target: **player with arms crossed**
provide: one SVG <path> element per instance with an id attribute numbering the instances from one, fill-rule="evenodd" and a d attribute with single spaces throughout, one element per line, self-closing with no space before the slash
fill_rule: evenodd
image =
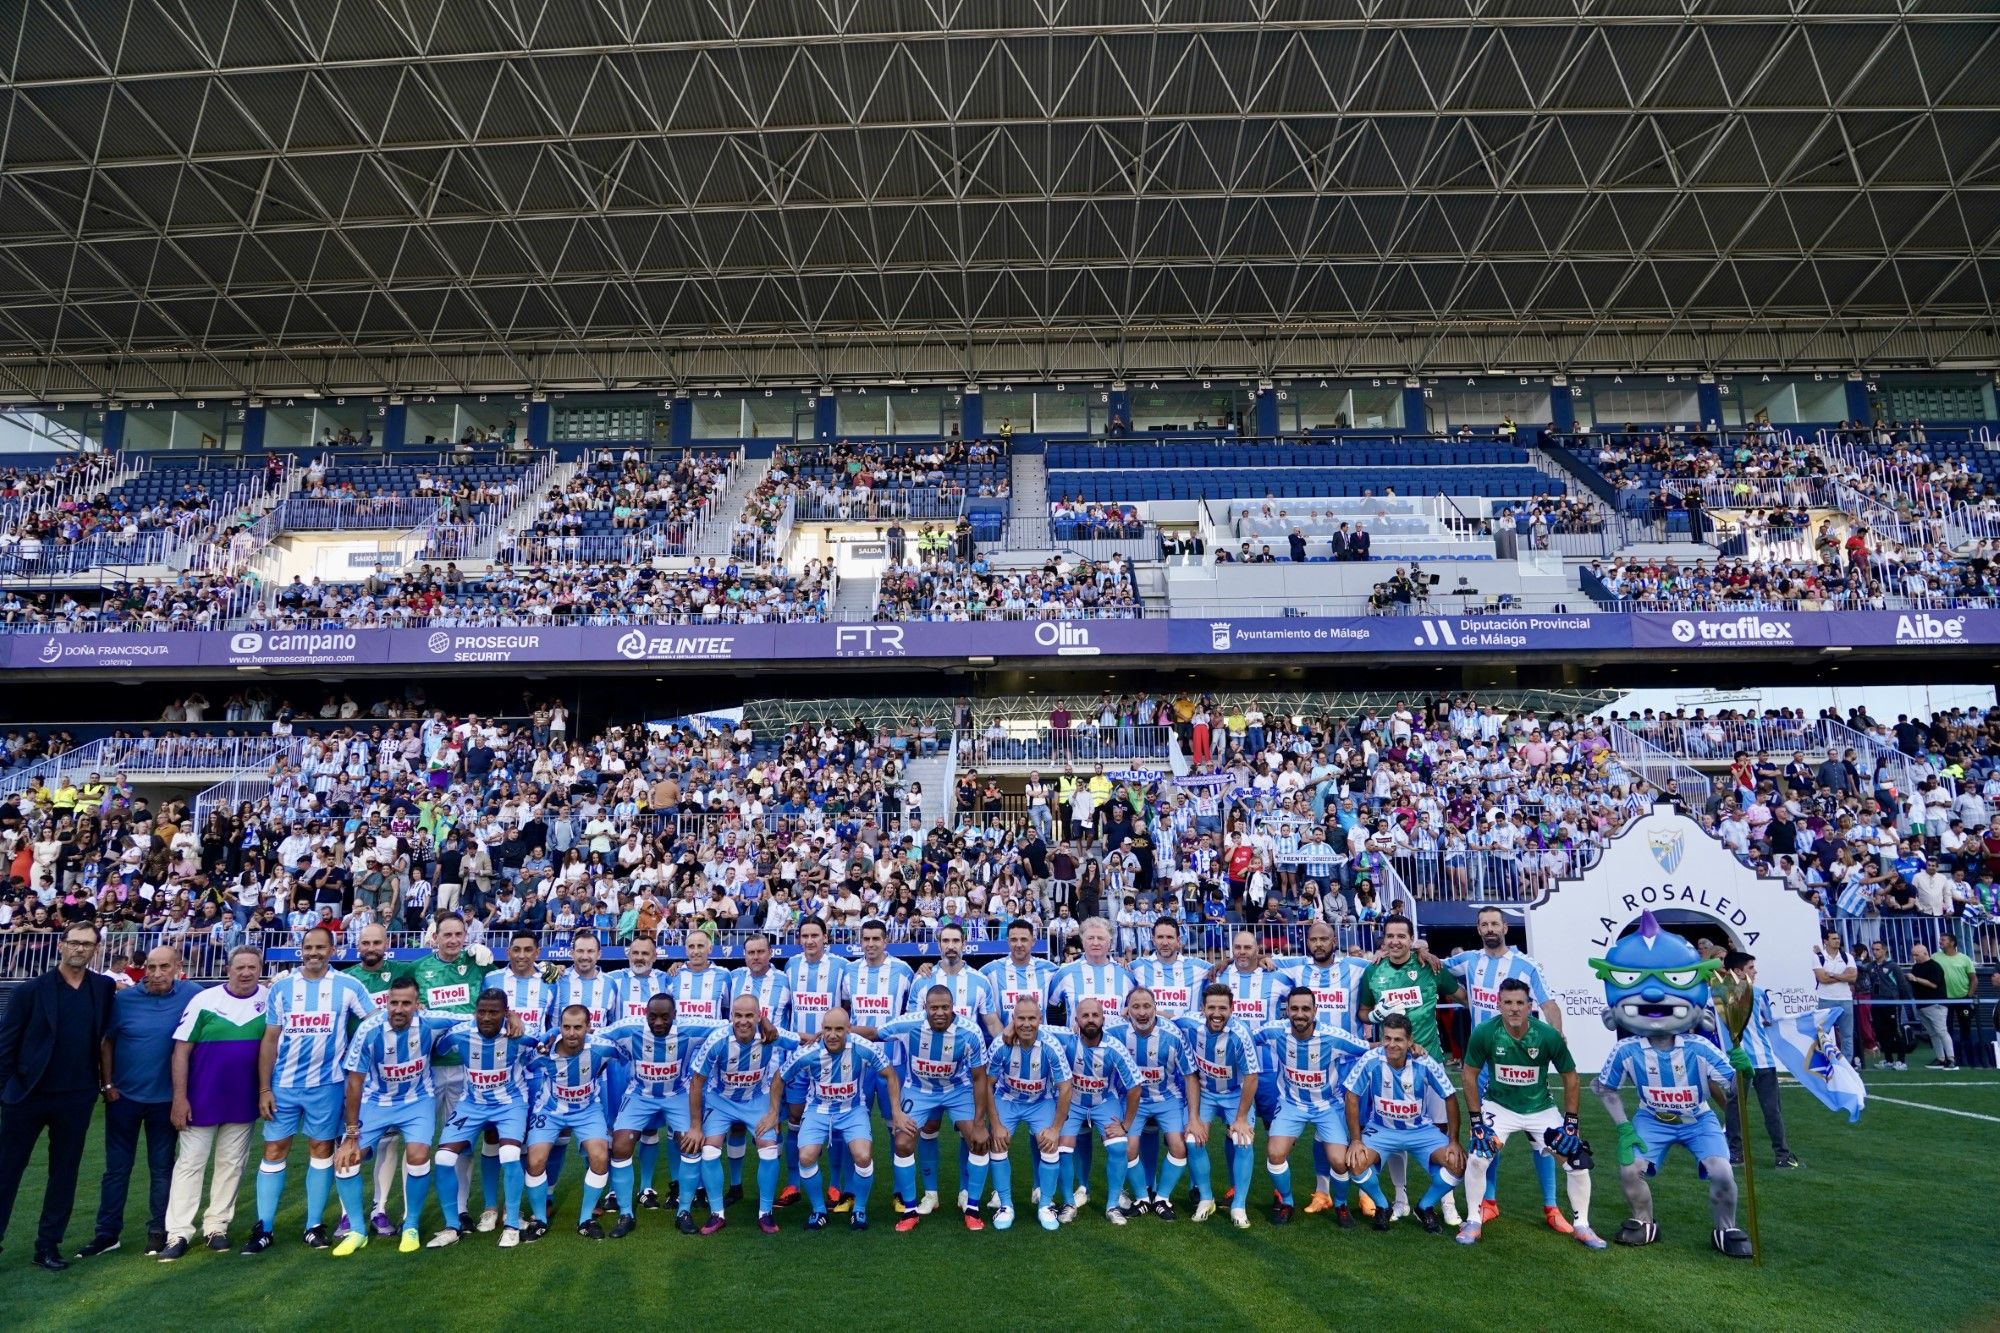
<path id="1" fill-rule="evenodd" d="M 710 1236 L 726 1227 L 723 1152 L 728 1135 L 740 1128 L 755 1142 L 758 1159 L 759 1229 L 769 1235 L 779 1230 L 773 1215 L 780 1155 L 778 1137 L 783 1115 L 771 1113 L 771 1087 L 785 1064 L 799 1049 L 799 1040 L 764 1018 L 758 996 L 747 991 L 732 999 L 728 1027 L 710 1034 L 694 1056 L 689 1093 L 690 1117 L 702 1130 L 701 1171 L 711 1211 L 699 1234 Z"/>
<path id="2" fill-rule="evenodd" d="M 1374 1229 L 1387 1232 L 1394 1220 L 1374 1167 L 1388 1155 L 1403 1151 L 1419 1157 L 1431 1172 L 1431 1183 L 1415 1212 L 1425 1230 L 1437 1235 L 1443 1228 L 1435 1207 L 1456 1184 L 1464 1166 L 1464 1152 L 1457 1142 L 1460 1105 L 1447 1073 L 1437 1061 L 1413 1050 L 1412 1023 L 1404 1014 L 1387 1014 L 1379 1021 L 1383 1042 L 1355 1062 L 1345 1081 L 1346 1116 L 1352 1141 L 1348 1160 L 1355 1185 L 1375 1201 Z M 1441 1131 L 1432 1119 L 1433 1097 L 1447 1107 L 1448 1129 Z"/>
<path id="3" fill-rule="evenodd" d="M 902 1109 L 900 1078 L 877 1044 L 850 1036 L 847 1009 L 838 1006 L 823 1016 L 817 1043 L 792 1055 L 771 1094 L 774 1112 L 788 1087 L 804 1079 L 809 1089 L 800 1136 L 800 1180 L 810 1200 L 811 1211 L 805 1226 L 811 1232 L 827 1226 L 827 1204 L 818 1164 L 824 1149 L 837 1138 L 846 1144 L 854 1168 L 854 1199 L 850 1228 L 855 1231 L 867 1230 L 867 1207 L 873 1179 L 872 1150 L 873 1131 L 869 1109 L 867 1076 L 872 1073 L 886 1082 L 898 1111 L 890 1126 L 895 1137 L 914 1142 L 917 1125 Z"/>
<path id="4" fill-rule="evenodd" d="M 993 1148 L 989 1160 L 1001 1201 L 993 1223 L 996 1230 L 1007 1230 L 1013 1225 L 1012 1175 L 1009 1151 L 1015 1128 L 1026 1124 L 1038 1153 L 1036 1179 L 1041 1201 L 1036 1218 L 1045 1230 L 1055 1231 L 1061 1224 L 1054 1203 L 1060 1157 L 1060 1144 L 1073 1092 L 1070 1066 L 1058 1040 L 1042 1030 L 1042 1012 L 1032 999 L 1017 1001 L 1009 1022 L 988 1051 L 988 1071 L 993 1083 Z"/>
<path id="5" fill-rule="evenodd" d="M 1332 1172 L 1348 1172 L 1350 1135 L 1342 1111 L 1342 1075 L 1350 1061 L 1368 1051 L 1366 1042 L 1319 1020 L 1316 997 L 1309 987 L 1297 986 L 1285 998 L 1286 1020 L 1257 1029 L 1256 1040 L 1268 1049 L 1278 1088 L 1279 1107 L 1267 1134 L 1267 1165 L 1276 1193 L 1271 1219 L 1275 1226 L 1291 1222 L 1293 1210 L 1289 1160 L 1291 1149 L 1309 1126 Z M 1344 1206 L 1335 1210 L 1336 1222 L 1344 1228 L 1353 1226 L 1352 1216 Z M 1240 1206 L 1248 1200 L 1240 1194 L 1232 1201 Z"/>
<path id="6" fill-rule="evenodd" d="M 300 968 L 270 986 L 258 1064 L 264 1148 L 255 1187 L 257 1222 L 240 1253 L 256 1255 L 270 1249 L 293 1137 L 303 1123 L 309 1142 L 304 1241 L 313 1248 L 325 1248 L 333 1243 L 320 1222 L 333 1185 L 334 1152 L 342 1121 L 345 1079 L 342 1067 L 351 1031 L 375 1012 L 375 1003 L 359 982 L 328 967 L 335 940 L 327 927 L 312 927 L 300 937 Z"/>
<path id="7" fill-rule="evenodd" d="M 1118 1204 L 1126 1172 L 1129 1129 L 1139 1112 L 1142 1078 L 1124 1042 L 1108 1035 L 1102 1003 L 1090 998 L 1081 1003 L 1070 1028 L 1045 1028 L 1062 1046 L 1071 1066 L 1072 1099 L 1061 1129 L 1057 1194 L 1059 1223 L 1072 1220 L 1077 1206 L 1072 1199 L 1088 1197 L 1086 1184 L 1078 1183 L 1072 1195 L 1070 1175 L 1078 1161 L 1086 1161 L 1076 1149 L 1094 1125 L 1103 1139 L 1106 1151 L 1107 1205 L 1105 1216 L 1113 1225 L 1124 1226 L 1129 1220 Z"/>
<path id="8" fill-rule="evenodd" d="M 1241 1230 L 1250 1226 L 1246 1207 L 1254 1158 L 1254 1111 L 1259 1070 L 1257 1043 L 1249 1028 L 1233 1018 L 1234 998 L 1227 985 L 1213 983 L 1203 988 L 1201 1018 L 1184 1020 L 1181 1025 L 1196 1083 L 1189 1109 L 1188 1133 L 1190 1174 L 1201 1195 L 1192 1219 L 1205 1222 L 1215 1211 L 1208 1146 L 1211 1122 L 1223 1123 L 1228 1144 L 1232 1194 L 1231 1223 Z"/>
<path id="9" fill-rule="evenodd" d="M 1482 1197 L 1484 1179 L 1510 1135 L 1518 1129 L 1528 1135 L 1535 1154 L 1551 1158 L 1558 1152 L 1567 1160 L 1566 1191 L 1576 1220 L 1573 1227 L 1553 1204 L 1544 1207 L 1547 1226 L 1561 1234 L 1572 1234 L 1589 1249 L 1604 1249 L 1606 1244 L 1589 1226 L 1590 1180 L 1588 1149 L 1578 1131 L 1580 1082 L 1563 1033 L 1531 1014 L 1532 988 L 1525 979 L 1510 977 L 1498 983 L 1499 1013 L 1473 1029 L 1460 1079 L 1471 1130 L 1466 1179 L 1469 1200 Z M 1485 1218 L 1475 1213 L 1467 1218 L 1456 1237 L 1461 1245 L 1478 1242 Z M 1563 1108 L 1557 1112 L 1546 1082 L 1550 1068 L 1562 1076 Z"/>
<path id="10" fill-rule="evenodd" d="M 987 1170 L 987 1126 L 992 1117 L 990 1082 L 985 1063 L 986 1039 L 976 1024 L 955 1014 L 950 989 L 933 985 L 924 991 L 922 1012 L 891 1019 L 875 1029 L 876 1039 L 894 1052 L 890 1062 L 903 1073 L 902 1111 L 915 1133 L 895 1136 L 893 1167 L 895 1189 L 905 1211 L 895 1226 L 898 1232 L 913 1231 L 936 1205 L 935 1180 L 922 1201 L 917 1199 L 919 1141 L 936 1144 L 942 1121 L 949 1118 L 969 1152 L 969 1172 L 963 1184 L 969 1198 L 975 1199 L 983 1192 Z M 980 1231 L 985 1226 L 975 1206 L 961 1209 L 967 1230 Z"/>

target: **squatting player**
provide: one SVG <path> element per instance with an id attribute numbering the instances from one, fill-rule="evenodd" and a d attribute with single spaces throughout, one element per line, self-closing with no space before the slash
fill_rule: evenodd
<path id="1" fill-rule="evenodd" d="M 964 1187 L 972 1200 L 983 1192 L 987 1170 L 987 1127 L 992 1117 L 991 1088 L 985 1060 L 986 1040 L 976 1024 L 955 1014 L 950 989 L 933 985 L 924 992 L 922 1012 L 889 1020 L 876 1029 L 879 1041 L 896 1052 L 891 1061 L 904 1073 L 902 1112 L 916 1129 L 915 1137 L 895 1137 L 894 1185 L 905 1212 L 895 1226 L 900 1233 L 914 1230 L 937 1202 L 934 1187 L 917 1199 L 917 1153 L 923 1140 L 936 1144 L 942 1121 L 949 1118 L 967 1149 L 969 1165 Z M 980 1231 L 985 1226 L 976 1207 L 964 1207 L 962 1213 L 967 1230 Z"/>
<path id="2" fill-rule="evenodd" d="M 990 1156 L 993 1181 L 1001 1200 L 992 1225 L 998 1230 L 1008 1230 L 1013 1224 L 1012 1174 L 1008 1155 L 1016 1127 L 1027 1125 L 1038 1154 L 1036 1178 L 1040 1201 L 1036 1219 L 1045 1230 L 1056 1230 L 1061 1224 L 1054 1204 L 1062 1135 L 1073 1091 L 1069 1063 L 1058 1040 L 1042 1029 L 1042 1012 L 1032 999 L 1018 1000 L 1006 1027 L 988 1051 L 988 1071 L 993 1083 L 993 1146 Z"/>
<path id="3" fill-rule="evenodd" d="M 711 1032 L 694 1056 L 689 1093 L 690 1118 L 702 1128 L 701 1170 L 711 1214 L 701 1228 L 701 1235 L 713 1235 L 726 1225 L 723 1153 L 729 1133 L 740 1128 L 755 1142 L 758 1159 L 759 1229 L 769 1235 L 779 1230 L 773 1214 L 780 1155 L 778 1136 L 783 1116 L 771 1111 L 772 1087 L 783 1067 L 800 1048 L 797 1036 L 777 1029 L 763 1014 L 758 996 L 745 990 L 731 1001 L 728 1029 Z"/>
<path id="4" fill-rule="evenodd" d="M 1367 1043 L 1318 1020 L 1317 1001 L 1311 988 L 1298 985 L 1285 998 L 1286 1021 L 1264 1025 L 1254 1036 L 1267 1051 L 1275 1076 L 1279 1106 L 1267 1136 L 1267 1166 L 1276 1192 L 1271 1219 L 1276 1226 L 1291 1222 L 1294 1208 L 1288 1155 L 1307 1127 L 1314 1129 L 1316 1142 L 1334 1173 L 1348 1172 L 1350 1133 L 1342 1114 L 1341 1079 L 1350 1061 L 1368 1051 Z M 1336 1209 L 1336 1222 L 1344 1228 L 1354 1225 L 1350 1212 L 1343 1206 Z M 1239 1207 L 1247 1200 L 1239 1193 L 1232 1202 Z"/>
<path id="5" fill-rule="evenodd" d="M 1393 1153 L 1404 1152 L 1418 1156 L 1431 1170 L 1431 1183 L 1415 1212 L 1425 1230 L 1437 1235 L 1443 1229 L 1435 1207 L 1455 1185 L 1464 1167 L 1464 1152 L 1457 1142 L 1460 1112 L 1456 1093 L 1442 1065 L 1428 1055 L 1414 1052 L 1410 1019 L 1394 1012 L 1379 1020 L 1382 1042 L 1355 1062 L 1345 1081 L 1346 1112 L 1351 1143 L 1349 1159 L 1354 1181 L 1377 1205 L 1372 1223 L 1377 1231 L 1387 1231 L 1394 1222 L 1374 1168 L 1378 1162 Z M 1440 1130 L 1431 1118 L 1435 1098 L 1447 1107 L 1448 1129 Z"/>
<path id="6" fill-rule="evenodd" d="M 1118 1204 L 1126 1174 L 1129 1130 L 1139 1113 L 1142 1077 L 1123 1040 L 1108 1035 L 1103 1005 L 1094 998 L 1080 1003 L 1071 1028 L 1045 1028 L 1062 1046 L 1071 1066 L 1072 1098 L 1061 1128 L 1057 1193 L 1059 1222 L 1073 1220 L 1077 1198 L 1087 1199 L 1087 1185 L 1078 1185 L 1072 1195 L 1069 1176 L 1081 1158 L 1077 1148 L 1095 1126 L 1106 1148 L 1106 1219 L 1114 1225 L 1125 1226 L 1129 1220 Z"/>
<path id="7" fill-rule="evenodd" d="M 890 1126 L 894 1135 L 914 1140 L 917 1125 L 902 1109 L 900 1080 L 878 1044 L 850 1036 L 848 1011 L 838 1006 L 822 1018 L 818 1042 L 791 1056 L 772 1092 L 774 1112 L 787 1087 L 803 1079 L 808 1089 L 806 1111 L 799 1136 L 800 1181 L 811 1203 L 806 1229 L 813 1232 L 827 1226 L 827 1201 L 818 1163 L 830 1141 L 845 1142 L 852 1162 L 854 1186 L 851 1230 L 867 1230 L 867 1206 L 873 1180 L 872 1139 L 867 1077 L 871 1074 L 887 1082 L 892 1102 L 899 1108 Z"/>
<path id="8" fill-rule="evenodd" d="M 1254 1114 L 1259 1076 L 1257 1042 L 1247 1027 L 1233 1018 L 1234 998 L 1227 985 L 1212 982 L 1201 991 L 1201 1018 L 1183 1021 L 1182 1028 L 1195 1078 L 1195 1091 L 1190 1105 L 1188 1129 L 1190 1173 L 1201 1197 L 1192 1218 L 1204 1222 L 1215 1210 L 1208 1145 L 1211 1121 L 1225 1125 L 1232 1192 L 1231 1222 L 1240 1229 L 1248 1228 L 1247 1203 L 1254 1158 Z"/>

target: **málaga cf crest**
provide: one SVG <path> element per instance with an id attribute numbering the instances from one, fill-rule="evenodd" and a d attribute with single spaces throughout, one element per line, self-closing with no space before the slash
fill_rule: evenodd
<path id="1" fill-rule="evenodd" d="M 1653 857 L 1666 873 L 1674 873 L 1683 855 L 1685 833 L 1680 829 L 1650 831 L 1648 835 L 1649 848 Z"/>

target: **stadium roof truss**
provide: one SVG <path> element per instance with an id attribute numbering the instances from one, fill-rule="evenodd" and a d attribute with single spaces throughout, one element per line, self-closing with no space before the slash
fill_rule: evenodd
<path id="1" fill-rule="evenodd" d="M 10 0 L 0 141 L 0 395 L 148 395 L 445 388 L 763 384 L 1505 370 L 1996 365 L 2000 250 L 2000 22 L 1989 0 L 689 0 L 235 0 Z"/>

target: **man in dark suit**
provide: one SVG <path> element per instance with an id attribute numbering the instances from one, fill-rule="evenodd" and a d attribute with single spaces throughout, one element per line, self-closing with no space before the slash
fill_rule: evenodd
<path id="1" fill-rule="evenodd" d="M 1364 526 L 1358 524 L 1349 541 L 1349 558 L 1354 561 L 1366 561 L 1370 558 L 1372 542 L 1370 534 Z"/>
<path id="2" fill-rule="evenodd" d="M 68 1267 L 59 1250 L 71 1215 L 80 1163 L 96 1100 L 104 1088 L 100 1045 L 110 1027 L 115 986 L 111 979 L 89 969 L 102 937 L 94 922 L 72 922 L 64 932 L 58 966 L 16 989 L 0 1022 L 0 1237 L 4 1237 L 20 1184 L 38 1138 L 46 1129 L 49 1140 L 49 1166 L 33 1262 L 52 1272 Z"/>

